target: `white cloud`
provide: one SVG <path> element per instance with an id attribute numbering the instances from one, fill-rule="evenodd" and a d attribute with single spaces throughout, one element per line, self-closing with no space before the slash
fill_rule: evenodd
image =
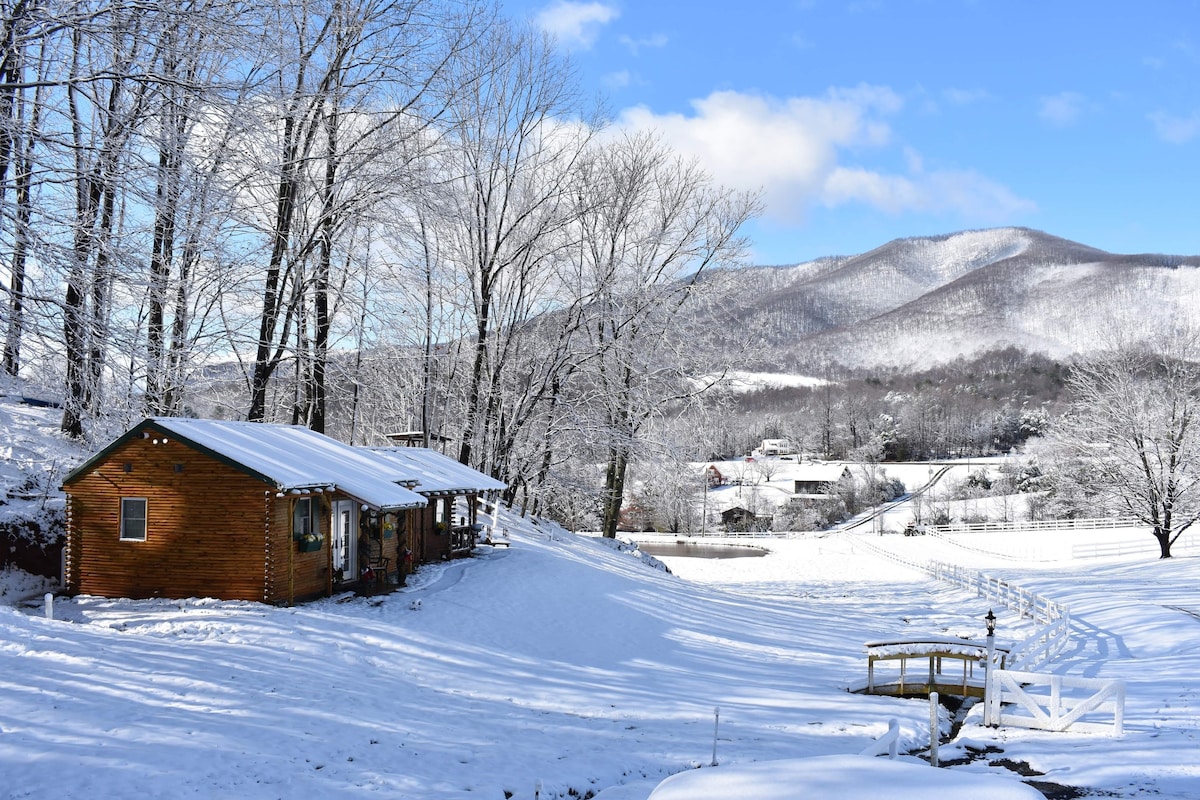
<path id="1" fill-rule="evenodd" d="M 1149 118 L 1154 125 L 1158 136 L 1165 141 L 1174 144 L 1185 144 L 1200 135 L 1200 112 L 1195 112 L 1188 117 L 1177 117 L 1159 112 L 1149 115 Z"/>
<path id="2" fill-rule="evenodd" d="M 573 2 L 569 0 L 559 0 L 553 4 L 544 8 L 535 15 L 535 23 L 544 30 L 554 35 L 564 46 L 571 47 L 590 48 L 597 36 L 601 27 L 619 17 L 619 10 L 614 6 L 600 2 Z"/>
<path id="3" fill-rule="evenodd" d="M 622 70 L 609 73 L 603 76 L 602 81 L 607 88 L 614 89 L 620 89 L 629 86 L 632 82 L 632 74 L 627 70 Z"/>
<path id="4" fill-rule="evenodd" d="M 627 35 L 623 35 L 619 37 L 620 43 L 626 46 L 634 56 L 638 55 L 639 51 L 644 48 L 660 48 L 665 46 L 668 42 L 668 37 L 663 34 L 653 34 L 652 36 L 635 39 Z"/>
<path id="5" fill-rule="evenodd" d="M 1076 122 L 1086 109 L 1086 101 L 1082 94 L 1068 91 L 1051 96 L 1042 97 L 1039 117 L 1048 123 L 1056 127 L 1066 127 Z"/>
<path id="6" fill-rule="evenodd" d="M 779 99 L 724 90 L 692 102 L 693 114 L 657 114 L 643 106 L 626 109 L 618 117 L 618 127 L 657 130 L 676 151 L 698 160 L 719 183 L 741 189 L 762 190 L 769 218 L 796 222 L 814 205 L 835 206 L 859 202 L 892 213 L 911 211 L 958 212 L 976 221 L 1006 221 L 1011 214 L 1031 210 L 1033 206 L 1004 187 L 970 171 L 925 171 L 923 159 L 913 147 L 895 147 L 887 118 L 903 109 L 903 99 L 887 87 L 866 86 L 828 91 L 825 96 Z M 848 151 L 860 155 L 871 149 L 888 154 L 888 149 L 897 149 L 896 157 L 906 165 L 905 173 L 893 174 L 844 163 Z"/>
<path id="7" fill-rule="evenodd" d="M 945 100 L 953 105 L 960 106 L 969 105 L 989 98 L 990 96 L 986 90 L 978 89 L 967 89 L 949 88 L 942 91 L 942 95 Z"/>

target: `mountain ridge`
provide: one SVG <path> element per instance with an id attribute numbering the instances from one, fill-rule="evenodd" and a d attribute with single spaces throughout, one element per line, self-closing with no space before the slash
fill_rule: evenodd
<path id="1" fill-rule="evenodd" d="M 826 257 L 792 265 L 725 270 L 714 306 L 728 316 L 726 322 L 749 332 L 785 366 L 809 368 L 831 362 L 850 367 L 922 368 L 1010 346 L 1060 359 L 1095 349 L 1116 329 L 1148 330 L 1180 322 L 1200 326 L 1200 257 L 1162 254 L 1115 254 L 1033 229 L 1013 227 L 975 230 L 894 240 L 860 255 Z M 763 358 L 755 367 L 782 366 Z"/>

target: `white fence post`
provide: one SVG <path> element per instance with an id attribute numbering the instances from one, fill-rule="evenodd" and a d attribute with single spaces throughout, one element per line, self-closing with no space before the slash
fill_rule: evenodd
<path id="1" fill-rule="evenodd" d="M 893 760 L 898 755 L 899 725 L 898 720 L 892 717 L 889 721 L 888 731 L 861 751 L 858 755 L 865 756 L 876 756 L 886 751 Z"/>
<path id="2" fill-rule="evenodd" d="M 712 757 L 711 766 L 717 766 L 717 748 L 719 719 L 719 707 L 714 707 L 714 736 Z"/>
<path id="3" fill-rule="evenodd" d="M 930 708 L 930 765 L 937 768 L 939 764 L 938 748 L 939 744 L 938 707 L 939 700 L 937 692 L 930 692 L 929 696 Z"/>

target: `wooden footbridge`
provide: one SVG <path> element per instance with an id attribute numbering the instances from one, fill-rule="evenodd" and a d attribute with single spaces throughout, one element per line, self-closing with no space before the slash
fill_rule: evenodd
<path id="1" fill-rule="evenodd" d="M 866 686 L 855 690 L 860 693 L 906 697 L 928 696 L 931 692 L 968 697 L 983 698 L 988 648 L 986 643 L 958 638 L 941 638 L 932 637 L 867 642 L 868 673 Z M 996 668 L 1003 668 L 1007 654 L 1007 649 L 993 648 Z"/>

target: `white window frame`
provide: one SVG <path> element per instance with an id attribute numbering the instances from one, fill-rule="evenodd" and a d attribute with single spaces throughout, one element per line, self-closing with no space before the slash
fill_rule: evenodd
<path id="1" fill-rule="evenodd" d="M 306 535 L 319 533 L 319 508 L 316 504 L 319 499 L 310 497 L 296 499 L 293 509 L 292 522 L 293 538 L 299 539 Z M 301 504 L 306 504 L 307 508 L 305 513 L 300 513 Z M 303 529 L 306 522 L 308 530 Z M 297 523 L 301 523 L 300 528 L 297 528 Z"/>
<path id="2" fill-rule="evenodd" d="M 121 497 L 120 502 L 120 516 L 119 537 L 121 541 L 140 542 L 146 541 L 148 530 L 148 500 L 144 497 Z M 127 513 L 127 503 L 141 503 L 141 516 L 137 517 Z M 127 528 L 127 523 L 138 520 L 141 522 L 140 535 L 130 535 Z"/>

